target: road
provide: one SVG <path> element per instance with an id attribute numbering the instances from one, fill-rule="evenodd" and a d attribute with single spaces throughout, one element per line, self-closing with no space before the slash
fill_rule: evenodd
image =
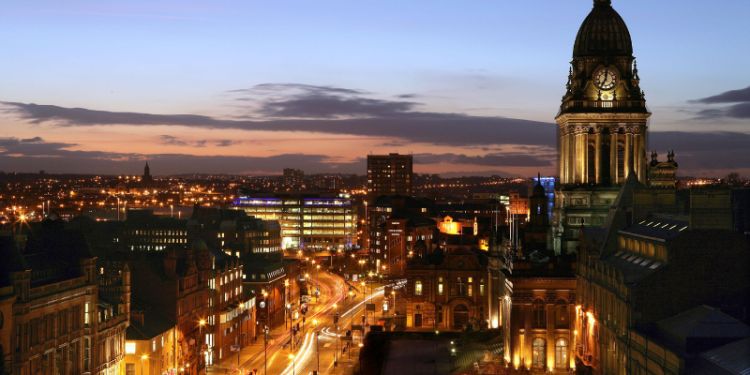
<path id="1" fill-rule="evenodd" d="M 340 276 L 322 271 L 313 276 L 312 283 L 321 289 L 320 300 L 316 303 L 311 303 L 305 321 L 304 328 L 296 335 L 297 343 L 292 351 L 290 344 L 290 331 L 282 326 L 270 332 L 267 347 L 264 353 L 263 334 L 259 335 L 258 342 L 243 349 L 239 356 L 232 354 L 209 369 L 208 374 L 238 374 L 238 368 L 245 371 L 257 369 L 259 375 L 264 375 L 264 363 L 267 363 L 267 375 L 285 375 L 310 374 L 320 366 L 319 374 L 352 374 L 358 360 L 358 344 L 361 339 L 359 332 L 354 332 L 354 340 L 350 345 L 351 349 L 340 355 L 341 351 L 347 342 L 344 335 L 352 323 L 361 324 L 366 301 L 375 303 L 379 311 L 382 304 L 383 288 L 372 285 L 367 286 L 367 295 L 358 290 L 350 299 L 347 295 L 348 287 Z M 341 340 L 336 333 L 337 329 L 333 322 L 334 312 L 340 312 L 340 318 L 338 323 Z M 370 312 L 366 323 L 373 324 L 374 313 Z M 338 360 L 338 365 L 334 367 L 334 355 Z M 317 320 L 318 324 L 315 328 L 313 322 Z M 292 353 L 295 359 L 289 358 Z"/>

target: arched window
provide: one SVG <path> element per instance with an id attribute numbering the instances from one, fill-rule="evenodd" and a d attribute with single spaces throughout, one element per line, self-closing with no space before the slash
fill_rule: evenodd
<path id="1" fill-rule="evenodd" d="M 414 295 L 416 296 L 420 296 L 422 295 L 423 287 L 422 283 L 420 280 L 416 280 L 414 286 Z"/>
<path id="2" fill-rule="evenodd" d="M 533 322 L 535 328 L 546 328 L 546 321 L 545 306 L 543 301 L 538 299 L 534 301 L 533 306 Z"/>
<path id="3" fill-rule="evenodd" d="M 545 368 L 546 346 L 546 341 L 541 338 L 535 338 L 532 342 L 532 366 L 536 368 Z"/>
<path id="4" fill-rule="evenodd" d="M 568 341 L 564 338 L 559 338 L 555 344 L 555 368 L 561 369 L 563 368 L 567 368 L 568 364 Z"/>

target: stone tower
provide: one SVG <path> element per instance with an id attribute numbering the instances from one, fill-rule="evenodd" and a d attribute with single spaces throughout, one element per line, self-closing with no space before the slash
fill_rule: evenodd
<path id="1" fill-rule="evenodd" d="M 556 121 L 558 128 L 558 153 L 559 181 L 556 199 L 554 246 L 557 252 L 568 253 L 576 251 L 578 234 L 583 227 L 603 225 L 609 206 L 613 203 L 620 185 L 624 183 L 629 174 L 633 173 L 638 181 L 645 182 L 648 169 L 646 157 L 648 112 L 637 69 L 630 34 L 624 21 L 613 8 L 610 0 L 594 0 L 592 10 L 583 22 L 576 37 L 566 90 Z"/>

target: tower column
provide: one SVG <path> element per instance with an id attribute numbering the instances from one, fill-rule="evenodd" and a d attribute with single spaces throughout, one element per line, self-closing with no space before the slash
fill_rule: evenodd
<path id="1" fill-rule="evenodd" d="M 611 180 L 616 184 L 621 182 L 618 177 L 618 152 L 617 154 L 618 146 L 619 133 L 614 128 L 610 137 L 610 176 Z"/>
<path id="2" fill-rule="evenodd" d="M 567 137 L 568 141 L 568 145 L 567 154 L 568 163 L 569 183 L 575 183 L 576 177 L 576 170 L 577 166 L 575 162 L 576 143 L 575 134 L 573 130 L 569 128 Z"/>
<path id="3" fill-rule="evenodd" d="M 602 182 L 601 170 L 602 154 L 601 130 L 602 128 L 597 128 L 595 134 L 595 182 L 598 184 Z"/>
<path id="4" fill-rule="evenodd" d="M 624 178 L 627 178 L 631 171 L 631 166 L 635 164 L 632 163 L 633 159 L 633 141 L 632 143 L 633 138 L 633 134 L 629 131 L 625 134 L 625 163 L 624 167 L 625 171 Z"/>
<path id="5" fill-rule="evenodd" d="M 584 132 L 582 135 L 583 148 L 582 152 L 583 166 L 583 183 L 590 183 L 589 178 L 590 174 L 589 167 L 590 166 L 589 161 L 589 154 L 588 150 L 589 142 L 589 138 L 590 136 L 588 132 Z"/>
<path id="6" fill-rule="evenodd" d="M 566 184 L 568 180 L 567 173 L 568 173 L 567 162 L 567 156 L 566 152 L 567 148 L 567 135 L 563 126 L 560 126 L 559 129 L 560 134 L 558 139 L 560 144 L 559 161 L 559 173 L 560 179 L 561 184 Z"/>
<path id="7" fill-rule="evenodd" d="M 586 138 L 586 134 L 581 132 L 577 132 L 577 142 L 578 140 L 577 155 L 578 166 L 577 171 L 578 177 L 577 182 L 581 183 L 585 183 L 586 162 L 585 158 L 586 152 L 586 144 L 585 146 Z"/>

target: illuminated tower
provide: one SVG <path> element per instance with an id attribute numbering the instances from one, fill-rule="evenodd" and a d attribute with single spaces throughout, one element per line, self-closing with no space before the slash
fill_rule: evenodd
<path id="1" fill-rule="evenodd" d="M 647 123 L 650 114 L 647 109 L 644 94 L 639 85 L 640 81 L 634 56 L 630 34 L 624 21 L 612 7 L 610 0 L 594 0 L 593 8 L 582 24 L 576 37 L 566 90 L 556 121 L 558 128 L 558 161 L 560 182 L 556 199 L 555 232 L 555 249 L 559 252 L 574 252 L 581 227 L 602 225 L 609 209 L 616 196 L 619 187 L 632 172 L 639 181 L 645 182 L 648 165 L 646 161 Z"/>

